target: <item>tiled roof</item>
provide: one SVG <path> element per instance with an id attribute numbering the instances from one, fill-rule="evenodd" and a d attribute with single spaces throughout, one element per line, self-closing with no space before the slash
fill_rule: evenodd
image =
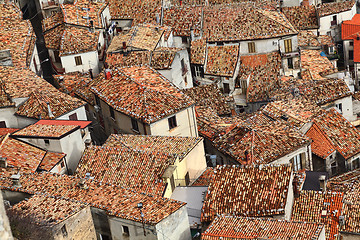
<path id="1" fill-rule="evenodd" d="M 0 14 L 1 12 L 0 21 L 0 30 L 1 34 L 0 39 L 0 50 L 5 50 L 10 49 L 13 65 L 17 67 L 25 67 L 27 55 L 29 51 L 30 42 L 32 34 L 32 29 L 31 25 L 29 21 L 22 20 L 22 13 L 20 9 L 13 3 L 0 3 Z"/>
<path id="2" fill-rule="evenodd" d="M 93 26 L 97 28 L 105 28 L 102 23 L 101 14 L 107 5 L 106 1 L 103 2 L 82 0 L 76 0 L 73 4 L 69 3 L 70 4 L 61 4 L 60 6 L 64 16 L 64 21 L 68 24 L 84 26 L 89 27 L 90 25 L 90 21 L 93 21 Z"/>
<path id="3" fill-rule="evenodd" d="M 346 192 L 344 198 L 344 202 L 342 214 L 343 215 L 345 216 L 345 224 L 341 226 L 340 227 L 340 231 L 348 232 L 353 233 L 360 234 L 360 182 L 357 182 L 351 190 L 351 191 Z"/>
<path id="4" fill-rule="evenodd" d="M 75 120 L 45 120 L 43 119 L 38 121 L 34 124 L 39 125 L 57 125 L 64 126 L 69 125 L 78 126 L 82 129 L 83 129 L 87 127 L 92 123 L 91 121 Z"/>
<path id="5" fill-rule="evenodd" d="M 133 24 L 142 23 L 156 23 L 157 15 L 160 20 L 161 12 L 161 8 L 162 0 L 153 0 L 135 1 L 128 0 L 124 1 L 120 0 L 110 0 L 109 2 L 110 14 L 113 20 L 116 19 L 134 19 Z"/>
<path id="6" fill-rule="evenodd" d="M 32 124 L 12 134 L 12 136 L 19 137 L 31 137 L 52 138 L 62 138 L 63 136 L 68 134 L 74 131 L 79 128 L 79 126 L 73 125 L 57 125 L 45 124 L 47 125 L 41 124 Z"/>
<path id="7" fill-rule="evenodd" d="M 157 70 L 170 69 L 174 59 L 177 52 L 181 50 L 182 49 L 176 48 L 169 48 L 162 47 L 158 48 L 154 51 L 152 53 L 151 63 L 150 66 Z"/>
<path id="8" fill-rule="evenodd" d="M 229 214 L 239 216 L 270 216 L 284 214 L 288 188 L 290 182 L 291 172 L 291 165 L 259 165 L 261 166 L 250 167 L 228 166 L 218 166 L 214 171 L 215 174 L 210 184 L 202 210 L 201 221 L 206 222 L 212 221 L 216 215 L 225 214 Z"/>
<path id="9" fill-rule="evenodd" d="M 323 76 L 326 75 L 336 72 L 337 72 L 337 70 L 326 56 L 320 56 L 321 50 L 301 50 L 301 66 L 302 70 L 308 70 L 310 74 L 311 79 L 313 80 L 317 80 L 324 79 Z"/>
<path id="10" fill-rule="evenodd" d="M 343 197 L 344 195 L 343 193 L 335 192 L 329 192 L 305 191 L 301 191 L 299 197 L 295 199 L 292 212 L 291 220 L 296 221 L 316 222 L 325 224 L 326 239 L 333 240 L 338 239 L 337 237 L 339 234 L 339 224 L 338 219 L 341 214 Z"/>
<path id="11" fill-rule="evenodd" d="M 163 24 L 172 27 L 173 31 L 174 31 L 174 35 L 179 36 L 190 36 L 190 30 L 193 29 L 195 37 L 199 36 L 201 31 L 202 11 L 203 7 L 197 6 L 186 6 L 184 7 L 178 7 L 164 8 L 163 13 Z"/>
<path id="12" fill-rule="evenodd" d="M 207 46 L 207 57 L 205 73 L 206 74 L 232 77 L 235 72 L 235 68 L 238 60 L 239 52 L 239 45 L 226 45 L 222 46 Z"/>
<path id="13" fill-rule="evenodd" d="M 315 6 L 295 6 L 291 7 L 285 7 L 281 8 L 282 12 L 295 28 L 299 30 L 314 29 L 315 29 L 319 28 L 318 23 L 317 15 Z"/>
<path id="14" fill-rule="evenodd" d="M 347 120 L 339 113 L 335 109 L 331 109 L 319 115 L 313 120 L 317 125 L 325 134 L 329 140 L 339 153 L 346 159 L 347 159 L 359 153 L 360 153 L 360 134 L 358 130 Z"/>
<path id="15" fill-rule="evenodd" d="M 58 11 L 48 16 L 50 17 L 45 18 L 42 20 L 42 24 L 43 32 L 45 32 L 55 27 L 64 23 L 64 16 L 62 11 Z"/>
<path id="16" fill-rule="evenodd" d="M 317 37 L 319 38 L 318 39 L 321 44 L 321 45 L 326 46 L 326 45 L 330 47 L 331 46 L 335 46 L 335 43 L 333 37 L 328 35 L 321 35 Z"/>
<path id="17" fill-rule="evenodd" d="M 203 35 L 210 41 L 232 41 L 241 40 L 264 39 L 296 34 L 298 33 L 283 14 L 276 11 L 262 10 L 248 4 L 241 4 L 239 5 L 228 5 L 205 7 L 204 10 Z"/>
<path id="18" fill-rule="evenodd" d="M 17 114 L 25 117 L 39 119 L 53 119 L 81 107 L 87 104 L 81 100 L 72 97 L 57 90 L 55 91 L 35 91 L 31 93 L 29 97 L 18 109 Z M 50 108 L 52 115 L 49 114 L 49 108 Z"/>
<path id="19" fill-rule="evenodd" d="M 90 91 L 90 87 L 97 81 L 92 80 L 89 73 L 74 72 L 72 73 L 67 73 L 63 75 L 55 75 L 54 77 L 57 81 L 61 87 L 59 90 L 70 95 L 71 96 L 79 98 L 85 101 L 91 105 L 95 105 L 95 101 L 93 93 Z"/>
<path id="20" fill-rule="evenodd" d="M 18 98 L 25 98 L 30 96 L 33 91 L 58 91 L 54 87 L 45 80 L 39 77 L 33 72 L 30 69 L 24 68 L 0 67 L 0 82 L 2 82 L 3 90 L 9 95 L 11 99 Z"/>
<path id="21" fill-rule="evenodd" d="M 80 161 L 76 174 L 80 177 L 85 177 L 86 173 L 90 173 L 90 176 L 101 182 L 118 185 L 133 189 L 136 191 L 161 196 L 166 188 L 166 182 L 163 181 L 162 176 L 167 168 L 175 163 L 175 158 L 174 157 L 163 152 L 158 152 L 156 153 L 137 150 L 119 144 L 115 147 L 110 147 L 92 146 L 86 149 Z"/>
<path id="22" fill-rule="evenodd" d="M 59 25 L 58 25 L 54 28 L 52 28 L 43 33 L 45 34 L 44 35 L 46 46 L 49 49 L 59 50 L 61 45 L 62 37 L 65 29 L 65 25 L 63 24 Z"/>
<path id="23" fill-rule="evenodd" d="M 150 64 L 151 52 L 146 50 L 144 51 L 132 51 L 128 53 L 125 55 L 121 53 L 113 53 L 107 54 L 106 61 L 106 62 L 110 68 L 119 67 L 127 67 L 139 65 L 143 65 Z"/>
<path id="24" fill-rule="evenodd" d="M 46 153 L 46 151 L 39 148 L 31 145 L 27 143 L 14 139 L 7 135 L 0 139 L 0 156 L 6 158 L 8 165 L 16 168 L 28 170 L 35 172 Z"/>
<path id="25" fill-rule="evenodd" d="M 321 17 L 325 16 L 342 12 L 351 10 L 354 5 L 355 5 L 355 1 L 353 0 L 350 1 L 346 0 L 347 1 L 339 2 L 325 3 L 320 5 L 317 10 L 318 10 L 318 14 L 320 18 Z"/>
<path id="26" fill-rule="evenodd" d="M 140 24 L 131 28 L 129 32 L 125 33 L 121 33 L 114 37 L 110 45 L 107 50 L 107 53 L 115 52 L 123 49 L 124 45 L 123 46 L 124 41 L 127 49 L 132 48 L 138 50 L 149 50 L 151 51 L 155 49 L 164 33 L 167 28 L 155 25 L 147 24 Z"/>
<path id="27" fill-rule="evenodd" d="M 357 36 L 360 31 L 360 21 L 359 23 L 360 18 L 360 14 L 355 14 L 352 19 L 347 21 L 343 21 L 341 27 L 341 32 L 342 40 L 349 40 L 353 39 Z"/>
<path id="28" fill-rule="evenodd" d="M 190 185 L 193 186 L 209 186 L 212 178 L 213 178 L 214 174 L 214 168 L 212 167 L 207 167 L 205 171 Z"/>
<path id="29" fill-rule="evenodd" d="M 69 55 L 82 53 L 92 51 L 96 51 L 98 44 L 100 31 L 96 31 L 92 32 L 87 29 L 79 28 L 72 26 L 66 26 L 62 35 L 61 40 L 59 52 L 60 52 L 60 56 L 64 56 Z"/>
<path id="30" fill-rule="evenodd" d="M 16 128 L 0 128 L 0 137 L 5 135 L 9 133 L 10 134 L 14 132 L 20 130 Z"/>
<path id="31" fill-rule="evenodd" d="M 202 39 L 191 41 L 191 45 L 190 50 L 191 48 L 190 56 L 190 60 L 192 64 L 198 64 L 203 65 L 205 64 L 206 50 L 206 41 L 203 37 Z"/>
<path id="32" fill-rule="evenodd" d="M 67 155 L 64 153 L 60 153 L 47 151 L 47 152 L 45 156 L 40 164 L 39 168 L 44 170 L 47 171 L 51 171 L 54 167 L 56 165 Z"/>
<path id="33" fill-rule="evenodd" d="M 251 128 L 240 121 L 239 123 L 235 125 L 225 134 L 215 141 L 215 145 L 217 149 L 227 154 L 242 164 L 257 163 L 257 164 L 270 163 L 310 143 L 307 137 L 301 137 L 297 132 L 287 129 L 285 125 L 281 128 L 277 129 L 274 131 L 270 125 L 268 129 L 261 125 L 258 130 L 256 127 Z M 248 152 L 250 159 L 246 160 L 245 152 Z"/>
<path id="34" fill-rule="evenodd" d="M 280 88 L 280 78 L 281 58 L 278 52 L 272 52 L 274 53 L 256 55 L 242 56 L 240 58 L 241 63 L 238 78 L 243 79 L 249 79 L 249 83 L 247 91 L 247 102 L 254 102 L 269 101 L 273 96 L 272 92 L 279 88 Z"/>
<path id="35" fill-rule="evenodd" d="M 347 192 L 351 192 L 355 185 L 359 182 L 360 182 L 360 169 L 355 169 L 355 170 L 330 178 L 327 183 L 328 188 L 332 191 L 337 191 L 347 193 Z"/>
<path id="36" fill-rule="evenodd" d="M 300 240 L 319 239 L 321 231 L 324 227 L 324 225 L 320 223 L 314 223 L 294 221 L 289 221 L 265 218 L 241 217 L 227 216 L 217 216 L 214 220 L 202 235 L 202 240 L 214 240 L 221 239 L 225 240 L 242 239 L 295 239 Z"/>
<path id="37" fill-rule="evenodd" d="M 184 159 L 193 148 L 197 146 L 202 139 L 203 138 L 187 137 L 165 136 L 136 135 L 124 135 L 112 134 L 107 140 L 104 145 L 110 147 L 128 147 L 136 151 L 144 151 L 156 153 L 164 153 L 168 155 L 172 155 L 179 158 L 180 163 Z"/>
<path id="38" fill-rule="evenodd" d="M 196 87 L 181 90 L 185 93 L 185 94 L 192 98 L 196 103 L 197 106 L 211 107 L 219 115 L 231 114 L 231 107 L 229 102 L 227 102 L 225 98 L 216 85 L 217 84 L 211 84 L 207 85 L 203 85 Z"/>
<path id="39" fill-rule="evenodd" d="M 61 198 L 57 198 L 38 194 L 40 195 L 35 195 L 12 206 L 11 209 L 13 211 L 21 218 L 31 217 L 32 220 L 35 221 L 34 224 L 42 226 L 48 226 L 55 225 L 63 221 L 71 216 L 75 214 L 87 206 L 86 204 L 79 202 L 66 200 Z"/>
<path id="40" fill-rule="evenodd" d="M 321 45 L 318 39 L 317 35 L 310 31 L 304 30 L 303 31 L 299 31 L 298 38 L 298 45 L 301 47 L 320 47 Z"/>
<path id="41" fill-rule="evenodd" d="M 57 197 L 77 201 L 88 204 L 92 207 L 103 209 L 109 215 L 141 223 L 143 221 L 145 224 L 155 225 L 156 224 L 178 210 L 181 207 L 185 205 L 185 203 L 174 200 L 137 192 L 123 187 L 98 182 L 94 180 L 86 180 L 84 188 L 78 186 L 80 179 L 73 176 L 55 174 L 44 172 L 40 173 L 28 174 L 23 173 L 20 179 L 21 187 L 13 187 L 10 177 L 14 172 L 1 170 L 0 188 L 24 192 L 31 194 L 45 194 Z M 145 217 L 142 220 L 137 204 L 141 202 L 143 203 L 142 211 Z"/>
<path id="42" fill-rule="evenodd" d="M 305 135 L 311 139 L 312 139 L 311 148 L 312 153 L 318 156 L 323 159 L 325 159 L 336 150 L 332 143 L 329 140 L 325 134 L 319 127 L 315 122 L 311 127 Z"/>
<path id="43" fill-rule="evenodd" d="M 189 107 L 195 103 L 187 96 L 181 92 L 159 73 L 152 69 L 146 66 L 137 67 L 133 67 L 121 68 L 112 70 L 112 76 L 110 80 L 103 79 L 90 89 L 104 101 L 118 111 L 147 123 L 151 123 L 164 118 L 181 110 Z"/>

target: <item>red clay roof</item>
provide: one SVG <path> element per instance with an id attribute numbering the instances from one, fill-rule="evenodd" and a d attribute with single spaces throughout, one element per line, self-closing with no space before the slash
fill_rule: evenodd
<path id="1" fill-rule="evenodd" d="M 295 199 L 292 213 L 291 220 L 296 221 L 316 222 L 325 224 L 326 239 L 333 240 L 338 239 L 337 237 L 339 234 L 339 223 L 338 219 L 341 214 L 342 207 L 342 203 L 344 194 L 339 192 L 323 192 L 311 191 L 305 190 L 307 191 L 301 191 L 299 197 Z M 322 214 L 323 209 L 325 214 L 323 218 Z"/>
<path id="2" fill-rule="evenodd" d="M 209 186 L 212 178 L 213 178 L 214 174 L 214 167 L 207 167 L 205 171 L 190 185 L 193 186 Z"/>
<path id="3" fill-rule="evenodd" d="M 12 134 L 12 136 L 19 137 L 27 137 L 54 138 L 61 138 L 73 132 L 78 129 L 79 129 L 79 126 L 73 125 L 62 125 L 40 124 L 32 124 Z"/>
<path id="4" fill-rule="evenodd" d="M 202 235 L 202 240 L 216 240 L 221 239 L 226 240 L 243 239 L 241 240 L 250 239 L 292 239 L 301 240 L 318 239 L 322 230 L 325 226 L 320 223 L 313 223 L 294 221 L 289 221 L 267 218 L 240 217 L 228 216 L 217 216 L 214 220 Z"/>
<path id="5" fill-rule="evenodd" d="M 81 121 L 63 120 L 40 120 L 36 122 L 35 125 L 59 125 L 63 126 L 67 125 L 80 126 L 81 130 L 82 129 L 90 125 L 91 123 L 91 121 Z"/>
<path id="6" fill-rule="evenodd" d="M 355 14 L 352 20 L 344 21 L 343 22 L 341 26 L 341 34 L 342 40 L 351 40 L 356 38 L 356 34 L 360 32 L 360 14 Z"/>
<path id="7" fill-rule="evenodd" d="M 336 150 L 332 143 L 330 142 L 325 133 L 321 130 L 317 124 L 318 123 L 313 123 L 313 124 L 306 134 L 306 136 L 312 139 L 311 148 L 312 153 L 322 158 L 323 159 L 325 159 Z"/>
<path id="8" fill-rule="evenodd" d="M 285 208 L 287 197 L 288 187 L 290 183 L 291 171 L 291 165 L 261 165 L 259 166 L 247 166 L 243 167 L 237 166 L 217 166 L 214 171 L 214 176 L 211 181 L 203 206 L 201 216 L 201 222 L 211 222 L 217 215 L 226 214 L 230 214 L 240 216 L 267 216 L 280 215 L 285 213 Z"/>
<path id="9" fill-rule="evenodd" d="M 65 153 L 60 153 L 47 151 L 47 152 L 40 165 L 39 168 L 47 171 L 51 171 L 66 155 Z"/>
<path id="10" fill-rule="evenodd" d="M 9 133 L 11 134 L 12 133 L 19 130 L 20 129 L 14 128 L 0 128 L 0 137 L 5 135 Z"/>

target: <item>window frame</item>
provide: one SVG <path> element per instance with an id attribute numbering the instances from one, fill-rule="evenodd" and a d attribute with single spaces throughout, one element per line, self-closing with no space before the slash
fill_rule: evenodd
<path id="1" fill-rule="evenodd" d="M 131 117 L 132 130 L 138 133 L 141 132 L 139 130 L 138 121 L 136 119 L 132 118 Z"/>
<path id="2" fill-rule="evenodd" d="M 177 124 L 176 115 L 173 116 L 168 118 L 168 122 L 169 130 L 171 130 L 177 127 L 178 126 Z"/>
<path id="3" fill-rule="evenodd" d="M 113 107 L 109 105 L 109 110 L 110 116 L 114 121 L 115 119 L 115 112 Z"/>
<path id="4" fill-rule="evenodd" d="M 292 159 L 293 165 L 293 167 L 294 171 L 298 171 L 302 169 L 302 167 L 301 154 L 299 154 L 293 157 L 295 158 Z"/>
<path id="5" fill-rule="evenodd" d="M 77 121 L 78 119 L 76 111 L 75 113 L 74 113 L 70 115 L 69 116 L 69 120 L 73 121 Z"/>
<path id="6" fill-rule="evenodd" d="M 83 65 L 81 56 L 76 56 L 74 57 L 76 66 L 78 66 Z"/>
<path id="7" fill-rule="evenodd" d="M 256 47 L 255 42 L 248 42 L 248 52 L 251 53 L 256 53 Z"/>
<path id="8" fill-rule="evenodd" d="M 292 39 L 285 39 L 284 41 L 284 45 L 285 53 L 289 53 L 292 52 Z"/>

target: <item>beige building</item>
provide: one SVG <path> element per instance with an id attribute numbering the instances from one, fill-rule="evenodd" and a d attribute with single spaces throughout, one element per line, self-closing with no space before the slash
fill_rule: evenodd
<path id="1" fill-rule="evenodd" d="M 113 69 L 96 85 L 91 88 L 96 100 L 97 108 L 100 109 L 103 116 L 105 130 L 108 135 L 112 133 L 123 133 L 147 135 L 178 136 L 198 137 L 196 120 L 195 116 L 194 103 L 189 97 L 184 94 L 158 72 L 151 68 L 146 66 L 136 66 Z"/>

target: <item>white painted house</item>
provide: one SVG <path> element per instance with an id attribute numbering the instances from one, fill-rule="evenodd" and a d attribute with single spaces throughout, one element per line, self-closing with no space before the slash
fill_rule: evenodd
<path id="1" fill-rule="evenodd" d="M 179 136 L 189 136 L 198 137 L 194 106 L 194 102 L 160 74 L 152 68 L 145 66 L 135 66 L 133 67 L 115 68 L 105 77 L 90 89 L 95 94 L 96 104 L 101 110 L 105 124 L 105 130 L 108 135 L 112 133 L 126 133 L 148 135 Z"/>
<path id="2" fill-rule="evenodd" d="M 77 167 L 79 161 L 85 148 L 86 143 L 91 143 L 91 139 L 88 127 L 91 122 L 87 121 L 52 120 L 40 120 L 34 124 L 24 128 L 14 133 L 12 136 L 50 151 L 64 153 L 66 154 L 66 161 L 68 173 L 74 173 Z"/>

